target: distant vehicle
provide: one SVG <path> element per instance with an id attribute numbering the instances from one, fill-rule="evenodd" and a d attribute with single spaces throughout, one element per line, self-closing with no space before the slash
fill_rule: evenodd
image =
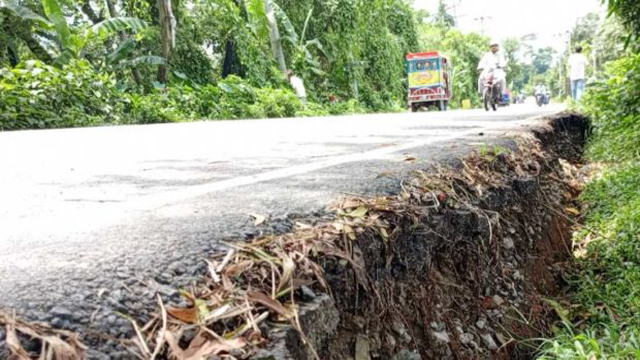
<path id="1" fill-rule="evenodd" d="M 549 104 L 549 96 L 550 95 L 546 94 L 538 93 L 540 94 L 536 94 L 536 101 L 537 105 L 541 107 L 541 106 Z"/>
<path id="2" fill-rule="evenodd" d="M 536 103 L 537 105 L 541 107 L 541 106 L 549 104 L 549 94 L 545 92 L 537 92 L 535 95 Z"/>
<path id="3" fill-rule="evenodd" d="M 499 103 L 499 106 L 509 106 L 511 103 L 511 92 L 507 89 L 503 92 L 501 100 Z"/>
<path id="4" fill-rule="evenodd" d="M 535 91 L 535 97 L 537 105 L 541 107 L 541 106 L 549 104 L 550 96 L 548 91 L 544 85 L 537 85 Z"/>
<path id="5" fill-rule="evenodd" d="M 452 96 L 452 84 L 451 63 L 449 59 L 441 53 L 435 52 L 425 52 L 421 53 L 409 53 L 406 57 L 406 69 L 408 76 L 408 105 L 412 112 L 416 112 L 421 108 L 428 108 L 434 106 L 442 111 L 446 111 L 450 100 Z"/>

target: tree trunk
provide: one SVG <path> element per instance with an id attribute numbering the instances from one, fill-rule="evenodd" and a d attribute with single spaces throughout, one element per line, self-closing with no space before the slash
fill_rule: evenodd
<path id="1" fill-rule="evenodd" d="M 106 0 L 106 2 L 110 17 L 113 18 L 118 17 L 117 11 L 114 4 L 112 0 Z"/>
<path id="2" fill-rule="evenodd" d="M 118 17 L 118 14 L 114 4 L 112 0 L 106 0 L 107 7 L 111 18 L 115 18 Z M 140 86 L 142 83 L 142 77 L 139 70 L 134 68 L 132 70 L 131 68 L 132 76 L 136 85 Z M 121 41 L 125 40 L 125 35 L 123 32 L 119 32 L 119 37 Z M 87 2 L 90 0 L 86 0 Z"/>
<path id="3" fill-rule="evenodd" d="M 264 0 L 265 10 L 266 15 L 269 28 L 271 45 L 274 57 L 278 63 L 280 69 L 283 74 L 285 74 L 287 69 L 284 55 L 282 47 L 282 43 L 275 14 L 273 9 L 272 0 Z"/>
<path id="4" fill-rule="evenodd" d="M 20 56 L 18 50 L 15 45 L 11 40 L 7 46 L 7 51 L 9 55 L 10 65 L 13 67 L 17 66 L 20 61 Z"/>
<path id="5" fill-rule="evenodd" d="M 171 0 L 157 0 L 157 5 L 159 13 L 159 21 L 161 28 L 163 57 L 165 58 L 165 64 L 159 65 L 158 72 L 158 81 L 164 84 L 166 83 L 167 75 L 167 64 L 173 48 L 175 48 L 175 40 L 177 23 L 173 14 Z"/>
<path id="6" fill-rule="evenodd" d="M 227 40 L 225 48 L 225 56 L 224 60 L 223 65 L 222 77 L 225 78 L 230 75 L 237 75 L 241 77 L 245 76 L 244 75 L 244 70 L 241 63 L 237 53 L 236 46 L 236 42 L 233 40 Z"/>
<path id="7" fill-rule="evenodd" d="M 94 24 L 98 23 L 104 20 L 103 14 L 101 13 L 96 14 L 96 13 L 91 6 L 90 0 L 83 0 L 81 4 L 81 9 L 82 11 L 91 21 Z"/>

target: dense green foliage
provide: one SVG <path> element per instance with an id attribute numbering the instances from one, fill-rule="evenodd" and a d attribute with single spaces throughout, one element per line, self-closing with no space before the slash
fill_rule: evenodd
<path id="1" fill-rule="evenodd" d="M 594 85 L 584 100 L 585 110 L 594 118 L 594 136 L 589 151 L 593 158 L 610 162 L 620 162 L 640 159 L 640 91 L 640 54 L 635 54 L 607 64 L 607 70 L 608 78 Z"/>
<path id="2" fill-rule="evenodd" d="M 111 124 L 129 124 L 185 121 L 199 119 L 224 119 L 302 116 L 309 115 L 298 98 L 289 89 L 255 88 L 240 78 L 231 76 L 215 85 L 185 85 L 156 89 L 146 94 L 121 92 L 117 89 L 115 76 L 96 72 L 86 60 L 72 61 L 61 70 L 33 59 L 10 70 L 5 69 L 0 72 L 0 130 L 39 128 L 53 128 Z"/>
<path id="3" fill-rule="evenodd" d="M 602 0 L 608 4 L 610 13 L 614 13 L 621 18 L 623 23 L 628 28 L 628 42 L 636 40 L 635 46 L 636 48 L 638 45 L 637 40 L 640 40 L 640 2 L 633 0 Z"/>
<path id="4" fill-rule="evenodd" d="M 276 0 L 274 4 L 287 67 L 293 70 L 304 80 L 311 103 L 304 106 L 296 99 L 272 54 L 264 0 L 202 0 L 172 3 L 176 23 L 175 44 L 168 53 L 164 48 L 163 23 L 159 17 L 159 0 L 88 0 L 78 1 L 40 0 L 4 0 L 0 5 L 0 41 L 0 67 L 4 67 L 0 80 L 2 84 L 0 96 L 12 110 L 3 115 L 2 129 L 40 128 L 130 123 L 145 123 L 188 120 L 197 118 L 224 119 L 333 114 L 369 111 L 395 111 L 403 108 L 406 100 L 406 75 L 404 71 L 404 57 L 407 52 L 420 50 L 418 39 L 419 20 L 409 0 L 364 0 L 306 1 Z M 92 78 L 100 78 L 102 98 L 90 96 L 94 93 Z M 38 92 L 43 99 L 35 101 L 25 96 Z M 27 63 L 36 70 L 24 72 Z M 336 104 L 329 105 L 330 98 L 338 99 Z"/>
<path id="5" fill-rule="evenodd" d="M 601 358 L 624 359 L 640 357 L 640 191 L 640 152 L 638 148 L 640 133 L 640 55 L 634 55 L 609 64 L 607 74 L 610 78 L 589 91 L 584 100 L 583 110 L 594 119 L 594 133 L 588 151 L 591 161 L 604 161 L 609 167 L 600 177 L 589 183 L 582 197 L 588 211 L 584 228 L 577 236 L 575 240 L 580 247 L 581 256 L 573 273 L 571 282 L 574 292 L 571 300 L 574 318 L 579 321 L 578 325 L 567 322 L 564 330 L 545 344 L 544 358 L 583 359 Z"/>
<path id="6" fill-rule="evenodd" d="M 439 51 L 449 56 L 453 65 L 453 108 L 461 107 L 463 100 L 469 100 L 472 106 L 481 105 L 477 92 L 478 62 L 488 47 L 489 39 L 478 34 L 459 31 L 443 0 L 434 16 L 414 9 L 412 0 L 271 0 L 275 21 L 269 21 L 265 0 L 196 0 L 188 2 L 159 0 L 0 0 L 0 68 L 5 68 L 0 76 L 0 97 L 20 106 L 21 115 L 14 108 L 3 116 L 2 129 L 12 129 L 186 121 L 196 119 L 228 119 L 391 111 L 400 111 L 406 108 L 407 84 L 404 62 L 406 52 Z M 531 88 L 552 65 L 550 49 L 532 49 L 524 38 L 505 41 L 505 51 L 509 59 L 508 80 L 511 89 L 519 92 Z M 305 83 L 309 104 L 303 105 L 295 100 L 283 71 L 291 68 Z M 37 68 L 46 69 L 47 78 L 35 81 L 32 74 L 17 74 L 32 60 L 39 60 Z M 162 14 L 167 3 L 171 6 L 176 26 L 168 30 Z M 92 78 L 101 78 L 102 98 L 90 97 L 94 92 Z M 22 98 L 35 91 L 48 101 Z M 280 40 L 274 43 L 271 37 L 274 25 L 279 28 Z M 278 60 L 278 43 L 282 50 L 284 66 Z M 86 80 L 65 83 L 67 76 Z M 523 54 L 531 57 L 533 64 L 525 63 Z M 585 38 L 588 29 L 575 36 Z M 170 42 L 173 29 L 176 43 Z"/>
<path id="7" fill-rule="evenodd" d="M 122 107 L 111 76 L 94 72 L 86 60 L 69 64 L 64 72 L 35 60 L 31 60 L 10 70 L 6 69 L 0 70 L 0 130 L 81 126 L 85 126 L 109 122 L 118 122 Z"/>
<path id="8" fill-rule="evenodd" d="M 603 163 L 606 169 L 595 179 L 590 182 L 581 198 L 587 210 L 585 224 L 574 240 L 578 247 L 576 268 L 571 274 L 570 281 L 572 289 L 571 306 L 565 306 L 564 325 L 554 338 L 546 340 L 542 349 L 542 358 L 581 359 L 640 359 L 640 191 L 640 111 L 640 56 L 637 45 L 633 45 L 629 54 L 604 66 L 606 71 L 599 76 L 600 80 L 589 89 L 580 108 L 593 120 L 593 135 L 588 148 L 588 159 Z M 631 19 L 629 14 L 619 14 L 632 35 L 638 28 L 640 18 Z M 622 1 L 616 1 L 611 8 L 616 14 L 618 5 L 623 10 L 638 3 L 629 1 L 627 5 L 621 5 Z"/>

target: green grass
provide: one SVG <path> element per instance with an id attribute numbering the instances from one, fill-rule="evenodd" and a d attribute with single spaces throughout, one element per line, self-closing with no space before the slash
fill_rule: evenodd
<path id="1" fill-rule="evenodd" d="M 539 355 L 543 359 L 640 359 L 640 114 L 640 55 L 632 55 L 609 65 L 608 73 L 609 79 L 590 91 L 585 98 L 581 110 L 591 117 L 595 128 L 587 150 L 588 158 L 593 161 L 600 161 L 606 163 L 606 170 L 588 184 L 581 198 L 587 210 L 585 226 L 573 239 L 582 249 L 569 276 L 572 291 L 569 321 L 562 322 L 555 330 L 555 336 L 543 342 Z"/>

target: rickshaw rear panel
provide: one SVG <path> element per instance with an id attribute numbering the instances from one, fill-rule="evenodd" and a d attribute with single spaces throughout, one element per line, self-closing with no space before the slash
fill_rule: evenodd
<path id="1" fill-rule="evenodd" d="M 451 87 L 451 65 L 449 59 L 445 56 L 437 52 L 428 52 L 424 53 L 408 53 L 406 59 L 406 68 L 408 75 L 408 81 L 409 85 L 408 94 L 408 105 L 413 111 L 417 111 L 421 107 L 428 107 L 432 105 L 436 105 L 442 110 L 446 110 L 447 106 L 452 94 Z"/>

